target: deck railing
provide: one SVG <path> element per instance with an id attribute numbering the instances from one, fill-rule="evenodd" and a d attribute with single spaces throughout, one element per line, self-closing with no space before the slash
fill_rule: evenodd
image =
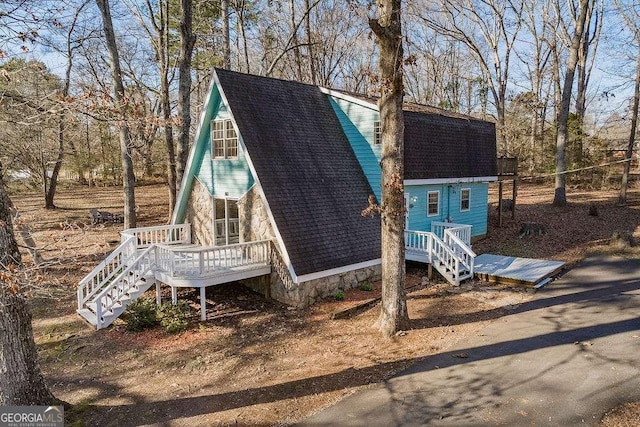
<path id="1" fill-rule="evenodd" d="M 463 241 L 466 245 L 471 246 L 471 233 L 472 227 L 471 225 L 451 223 L 445 222 L 435 222 L 435 221 L 431 223 L 431 232 L 432 232 L 441 239 L 445 239 L 445 231 L 449 230 L 450 233 L 454 233 L 459 239 Z"/>
<path id="2" fill-rule="evenodd" d="M 95 305 L 96 325 L 97 329 L 108 326 L 103 319 L 103 314 L 113 310 L 116 305 L 122 305 L 123 296 L 127 295 L 130 291 L 138 285 L 138 281 L 143 278 L 151 270 L 153 263 L 150 258 L 154 248 L 150 247 L 142 251 L 138 257 L 134 260 L 125 268 L 121 272 L 113 281 L 111 284 L 104 288 L 94 297 Z"/>
<path id="3" fill-rule="evenodd" d="M 452 249 L 452 250 L 460 260 L 463 266 L 468 270 L 470 275 L 473 276 L 474 272 L 475 257 L 477 256 L 463 240 L 459 238 L 457 234 L 453 231 L 456 229 L 445 230 L 445 238 L 443 241 L 445 245 Z"/>
<path id="4" fill-rule="evenodd" d="M 120 274 L 133 260 L 136 254 L 135 237 L 129 236 L 122 244 L 80 281 L 77 290 L 78 308 L 83 308 L 86 302 L 113 280 L 113 278 Z"/>
<path id="5" fill-rule="evenodd" d="M 183 248 L 160 244 L 156 246 L 156 264 L 159 269 L 174 277 L 200 277 L 231 268 L 269 262 L 269 240 L 249 242 L 217 247 Z"/>
<path id="6" fill-rule="evenodd" d="M 427 232 L 409 230 L 405 230 L 405 249 L 414 251 L 423 252 L 427 254 L 427 262 L 431 263 L 432 245 L 432 239 L 433 233 Z"/>
<path id="7" fill-rule="evenodd" d="M 409 230 L 405 230 L 405 249 L 417 251 L 424 253 L 427 258 L 427 262 L 432 264 L 437 263 L 435 268 L 443 268 L 453 273 L 454 284 L 459 285 L 462 272 L 467 272 L 468 277 L 473 277 L 475 259 L 476 255 L 471 249 L 463 240 L 459 238 L 455 228 L 448 229 L 443 228 L 444 239 L 439 238 L 434 232 L 425 232 Z"/>
<path id="8" fill-rule="evenodd" d="M 121 232 L 121 238 L 123 242 L 130 237 L 135 237 L 135 240 L 137 248 L 146 248 L 154 244 L 191 244 L 191 231 L 190 224 L 181 224 L 160 226 L 136 228 L 128 229 Z"/>

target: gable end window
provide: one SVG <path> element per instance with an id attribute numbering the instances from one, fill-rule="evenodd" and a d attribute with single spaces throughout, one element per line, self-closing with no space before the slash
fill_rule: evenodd
<path id="1" fill-rule="evenodd" d="M 439 191 L 429 191 L 427 194 L 427 216 L 437 216 L 439 213 Z"/>
<path id="2" fill-rule="evenodd" d="M 464 188 L 466 189 L 461 189 L 460 196 L 460 210 L 461 212 L 465 212 L 470 210 L 470 189 L 468 188 Z"/>
<path id="3" fill-rule="evenodd" d="M 381 122 L 379 121 L 375 121 L 374 124 L 374 145 L 378 145 L 382 144 L 382 138 L 381 140 L 382 135 Z"/>
<path id="4" fill-rule="evenodd" d="M 238 156 L 238 139 L 232 121 L 227 119 L 228 120 L 215 120 L 211 121 L 211 138 L 213 157 L 216 159 L 236 159 Z"/>

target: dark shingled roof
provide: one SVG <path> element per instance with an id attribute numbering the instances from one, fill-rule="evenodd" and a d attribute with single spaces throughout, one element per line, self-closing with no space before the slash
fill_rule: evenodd
<path id="1" fill-rule="evenodd" d="M 469 118 L 454 117 L 436 114 L 411 111 L 404 111 L 405 131 L 405 179 L 422 179 L 476 177 L 497 176 L 496 138 L 495 126 L 493 123 Z"/>
<path id="2" fill-rule="evenodd" d="M 367 205 L 368 196 L 373 193 L 333 110 L 328 99 L 317 87 L 299 83 L 243 74 L 217 69 L 216 73 L 260 182 L 294 269 L 298 276 L 380 258 L 380 220 L 361 216 L 361 212 Z"/>
<path id="3" fill-rule="evenodd" d="M 405 179 L 419 179 L 484 177 L 497 175 L 497 157 L 495 124 L 467 115 L 427 105 L 405 102 L 403 106 L 405 129 Z M 377 107 L 378 98 L 374 97 L 337 90 L 337 91 L 369 103 Z"/>

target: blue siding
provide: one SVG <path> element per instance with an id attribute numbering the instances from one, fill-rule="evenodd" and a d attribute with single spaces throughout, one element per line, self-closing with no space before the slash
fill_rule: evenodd
<path id="1" fill-rule="evenodd" d="M 330 102 L 341 124 L 346 136 L 349 141 L 367 179 L 372 188 L 377 199 L 381 201 L 381 169 L 379 164 L 381 156 L 381 145 L 374 145 L 374 122 L 379 120 L 379 114 L 376 109 L 370 108 L 331 96 L 329 96 Z"/>
<path id="2" fill-rule="evenodd" d="M 195 174 L 198 180 L 208 189 L 210 193 L 216 197 L 228 197 L 237 198 L 241 196 L 250 189 L 254 182 L 245 154 L 240 146 L 238 148 L 238 158 L 232 160 L 212 158 L 212 146 L 210 138 L 210 121 L 214 120 L 231 118 L 226 105 L 220 104 L 216 111 L 205 124 L 201 134 L 203 155 Z"/>
<path id="3" fill-rule="evenodd" d="M 467 184 L 449 184 L 406 186 L 404 192 L 409 194 L 409 221 L 408 228 L 412 230 L 431 231 L 431 221 L 444 222 L 448 220 L 455 223 L 472 225 L 472 236 L 478 236 L 487 234 L 488 194 L 488 183 L 469 183 Z M 427 216 L 427 195 L 428 191 L 440 191 L 440 201 L 438 216 Z M 466 188 L 470 189 L 470 211 L 461 212 L 460 200 L 461 190 Z"/>
<path id="4" fill-rule="evenodd" d="M 209 193 L 215 196 L 240 197 L 250 189 L 254 182 L 244 153 L 239 144 L 238 151 L 238 159 L 230 160 L 212 160 L 212 149 L 210 139 L 210 123 L 213 119 L 230 117 L 229 113 L 221 98 L 217 85 L 213 85 L 207 109 L 204 113 L 204 117 L 197 134 L 197 138 L 192 145 L 193 157 L 190 170 L 186 171 L 184 179 L 186 183 L 181 199 L 177 201 L 176 212 L 176 223 L 183 223 L 187 204 L 193 184 L 193 179 L 196 178 L 208 189 Z"/>

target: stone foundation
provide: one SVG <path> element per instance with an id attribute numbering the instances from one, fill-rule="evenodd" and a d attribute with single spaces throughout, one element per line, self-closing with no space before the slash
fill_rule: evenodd
<path id="1" fill-rule="evenodd" d="M 344 291 L 357 287 L 364 282 L 373 282 L 381 279 L 381 265 L 371 267 L 367 267 L 343 273 L 309 281 L 299 284 L 295 290 L 286 294 L 285 297 L 290 301 L 289 304 L 299 307 L 305 307 L 313 304 L 317 301 L 326 298 L 334 296 L 338 291 Z"/>
<path id="2" fill-rule="evenodd" d="M 191 224 L 192 242 L 199 245 L 206 246 L 212 246 L 214 242 L 213 217 L 213 198 L 205 186 L 200 183 L 197 179 L 194 179 L 192 189 L 188 200 L 185 220 Z"/>
<path id="3" fill-rule="evenodd" d="M 306 282 L 295 284 L 292 279 L 286 264 L 282 259 L 281 250 L 277 242 L 273 228 L 267 213 L 266 207 L 255 185 L 238 203 L 240 230 L 240 241 L 248 241 L 271 240 L 270 251 L 270 258 L 272 271 L 270 275 L 261 277 L 244 280 L 241 283 L 260 293 L 289 305 L 302 308 L 311 305 L 320 299 L 332 296 L 337 292 L 357 287 L 362 282 L 379 280 L 381 276 L 381 265 L 369 267 Z"/>

